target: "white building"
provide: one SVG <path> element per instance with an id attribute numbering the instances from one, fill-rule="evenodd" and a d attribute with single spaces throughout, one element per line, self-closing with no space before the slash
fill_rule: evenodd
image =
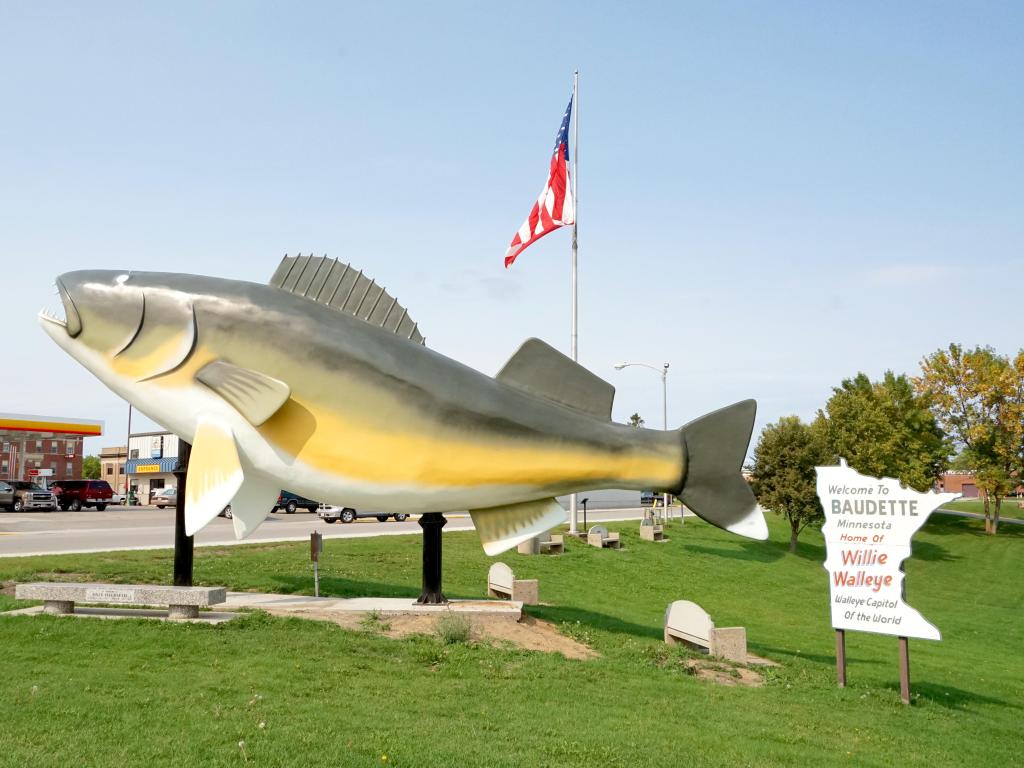
<path id="1" fill-rule="evenodd" d="M 129 435 L 128 454 L 125 469 L 129 491 L 134 493 L 137 504 L 150 504 L 152 493 L 162 488 L 176 486 L 176 479 L 172 473 L 177 466 L 178 448 L 178 436 L 168 432 L 148 432 Z"/>

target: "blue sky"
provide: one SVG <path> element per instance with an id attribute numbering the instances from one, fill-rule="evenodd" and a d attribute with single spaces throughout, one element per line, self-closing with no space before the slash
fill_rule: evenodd
<path id="1" fill-rule="evenodd" d="M 409 307 L 434 349 L 493 375 L 524 338 L 536 336 L 569 351 L 569 232 L 556 232 L 525 251 L 507 272 L 502 254 L 539 191 L 576 66 L 580 71 L 580 362 L 617 386 L 616 419 L 637 411 L 660 427 L 661 393 L 656 373 L 611 368 L 620 359 L 669 363 L 669 420 L 672 427 L 740 398 L 759 400 L 759 426 L 789 413 L 810 417 L 842 379 L 857 373 L 916 372 L 922 356 L 954 340 L 1014 353 L 1022 344 L 1018 277 L 1024 264 L 1024 99 L 1024 6 L 1018 3 L 515 3 L 267 4 L 243 2 L 167 3 L 0 3 L 0 251 L 6 288 L 0 310 L 6 337 L 0 411 L 104 418 L 108 434 L 88 448 L 123 440 L 127 408 L 37 329 L 36 310 L 58 304 L 51 285 L 57 273 L 82 268 L 182 271 L 264 282 L 284 253 L 327 253 L 366 270 Z"/>

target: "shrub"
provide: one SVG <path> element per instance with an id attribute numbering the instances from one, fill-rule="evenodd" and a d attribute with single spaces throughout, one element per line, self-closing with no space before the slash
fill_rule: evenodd
<path id="1" fill-rule="evenodd" d="M 437 622 L 435 630 L 440 640 L 447 645 L 469 642 L 472 624 L 467 617 L 454 613 L 446 613 Z"/>

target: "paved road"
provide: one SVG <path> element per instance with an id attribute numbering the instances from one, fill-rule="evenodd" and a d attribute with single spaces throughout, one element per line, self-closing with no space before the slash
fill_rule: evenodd
<path id="1" fill-rule="evenodd" d="M 102 511 L 0 513 L 0 557 L 66 553 L 78 553 L 133 549 L 161 549 L 173 547 L 174 510 L 145 507 L 115 507 Z M 400 524 L 392 521 L 380 523 L 374 519 L 362 519 L 352 524 L 326 524 L 310 513 L 300 512 L 293 515 L 278 513 L 269 515 L 265 523 L 244 542 L 235 540 L 231 521 L 219 517 L 196 536 L 196 546 L 227 546 L 243 543 L 307 540 L 310 532 L 316 530 L 328 538 L 415 534 L 421 531 L 414 517 Z M 588 524 L 617 520 L 639 519 L 644 513 L 636 506 L 639 496 L 636 492 L 616 491 L 601 491 L 588 494 Z M 447 515 L 449 521 L 445 531 L 471 530 L 473 521 L 466 515 Z M 939 509 L 942 513 L 965 517 L 980 518 L 976 513 Z M 1003 518 L 1002 522 L 1008 524 L 1024 524 L 1024 520 Z"/>
<path id="2" fill-rule="evenodd" d="M 174 536 L 174 510 L 143 507 L 114 507 L 102 511 L 0 513 L 0 557 L 46 554 L 98 552 L 115 550 L 172 548 Z M 401 523 L 390 520 L 383 524 L 373 519 L 361 519 L 351 524 L 326 524 L 312 513 L 298 512 L 292 515 L 273 513 L 246 541 L 235 540 L 231 520 L 217 518 L 196 536 L 196 546 L 226 546 L 245 543 L 307 540 L 311 531 L 319 531 L 326 538 L 338 538 L 387 535 L 418 534 L 420 529 L 415 517 Z M 588 512 L 589 524 L 608 520 L 639 519 L 643 513 L 638 509 L 606 509 Z M 445 531 L 471 530 L 473 526 L 469 516 L 451 514 Z"/>

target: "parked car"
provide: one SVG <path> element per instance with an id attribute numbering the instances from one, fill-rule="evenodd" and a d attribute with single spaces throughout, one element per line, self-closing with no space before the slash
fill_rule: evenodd
<path id="1" fill-rule="evenodd" d="M 177 498 L 177 488 L 173 486 L 159 489 L 151 494 L 151 503 L 162 509 L 169 506 L 175 506 Z"/>
<path id="2" fill-rule="evenodd" d="M 408 514 L 396 514 L 392 515 L 375 513 L 361 513 L 352 508 L 320 503 L 317 512 L 318 516 L 328 524 L 332 524 L 338 521 L 349 524 L 359 518 L 367 518 L 374 517 L 380 522 L 385 522 L 391 517 L 400 522 L 408 518 Z"/>
<path id="3" fill-rule="evenodd" d="M 283 511 L 289 514 L 295 513 L 300 507 L 310 512 L 317 512 L 319 506 L 319 502 L 309 499 L 288 491 L 282 490 L 272 511 L 272 512 Z"/>
<path id="4" fill-rule="evenodd" d="M 175 507 L 177 502 L 177 487 L 166 487 L 157 491 L 152 494 L 152 501 L 158 508 L 162 509 L 166 507 Z M 217 514 L 225 518 L 232 519 L 231 505 L 229 504 Z"/>
<path id="5" fill-rule="evenodd" d="M 30 509 L 41 509 L 47 511 L 54 511 L 57 507 L 57 501 L 53 492 L 37 484 L 27 481 L 9 480 L 5 482 L 13 489 L 14 497 L 11 509 L 17 512 Z"/>
<path id="6" fill-rule="evenodd" d="M 51 490 L 56 497 L 56 503 L 63 510 L 79 511 L 83 508 L 94 507 L 99 511 L 103 511 L 110 502 L 114 492 L 108 482 L 102 480 L 98 480 L 76 479 L 78 480 L 63 480 L 57 481 L 51 486 Z"/>
<path id="7" fill-rule="evenodd" d="M 14 488 L 5 481 L 0 481 L 0 507 L 9 511 L 13 511 L 14 507 L 14 497 L 15 495 Z"/>

